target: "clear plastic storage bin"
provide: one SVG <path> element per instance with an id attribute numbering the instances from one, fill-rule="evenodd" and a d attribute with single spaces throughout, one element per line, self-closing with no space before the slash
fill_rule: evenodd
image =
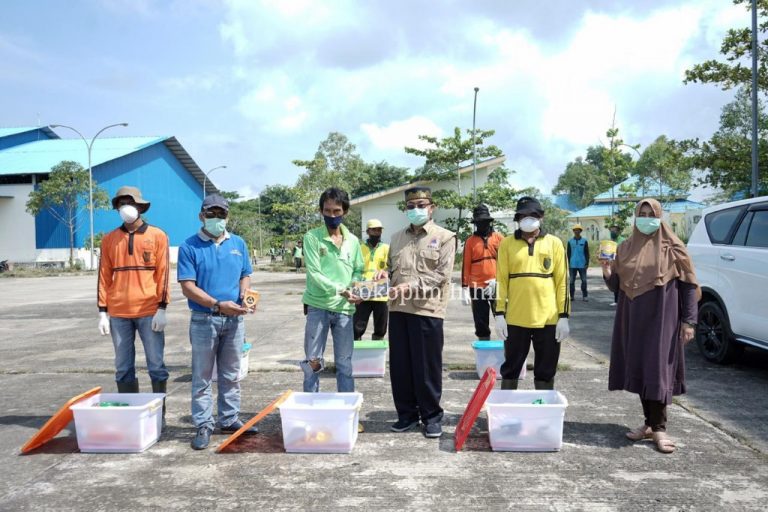
<path id="1" fill-rule="evenodd" d="M 142 452 L 157 442 L 160 436 L 162 427 L 162 407 L 165 393 L 101 393 L 86 399 L 70 407 L 74 417 L 78 446 L 81 452 L 94 453 L 133 453 Z M 128 403 L 128 406 L 114 406 L 102 407 L 98 405 L 102 402 Z"/>
<path id="2" fill-rule="evenodd" d="M 491 447 L 495 451 L 559 451 L 562 445 L 562 438 L 564 415 L 568 402 L 560 392 L 552 390 L 492 390 L 485 404 L 487 412 Z M 544 403 L 533 403 L 540 400 Z"/>
<path id="3" fill-rule="evenodd" d="M 475 353 L 477 374 L 480 379 L 487 368 L 490 367 L 495 368 L 497 379 L 501 378 L 500 368 L 504 361 L 504 342 L 492 340 L 490 341 L 479 340 L 471 343 Z M 523 379 L 526 375 L 526 367 L 524 364 L 520 373 L 518 379 Z"/>
<path id="4" fill-rule="evenodd" d="M 383 377 L 385 373 L 386 360 L 388 345 L 387 340 L 358 340 L 354 342 L 354 347 L 352 359 L 353 377 Z"/>
<path id="5" fill-rule="evenodd" d="M 290 453 L 351 453 L 358 435 L 359 412 L 363 399 L 362 393 L 301 393 L 295 392 L 279 406 L 285 450 Z"/>

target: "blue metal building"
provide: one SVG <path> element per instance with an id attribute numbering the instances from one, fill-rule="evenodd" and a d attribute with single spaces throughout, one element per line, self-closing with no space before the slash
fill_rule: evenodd
<path id="1" fill-rule="evenodd" d="M 148 222 L 161 228 L 168 234 L 171 246 L 175 247 L 199 228 L 198 214 L 203 195 L 202 187 L 204 174 L 175 137 L 130 137 L 110 138 L 104 137 L 96 140 L 92 152 L 93 180 L 112 197 L 119 187 L 126 185 L 137 186 L 152 204 L 145 217 Z M 18 221 L 18 209 L 27 201 L 29 192 L 49 173 L 52 167 L 65 160 L 75 161 L 87 168 L 87 147 L 81 139 L 61 139 L 50 128 L 0 128 L 0 237 L 12 228 L 13 219 L 6 218 L 12 210 Z M 45 211 L 34 217 L 34 246 L 24 253 L 39 258 L 41 251 L 69 248 L 68 230 Z M 94 233 L 110 231 L 120 225 L 120 218 L 114 210 L 94 210 Z M 84 205 L 85 214 L 78 217 L 78 224 L 75 237 L 75 248 L 83 247 L 90 234 L 87 210 Z M 206 188 L 208 193 L 217 190 L 211 182 L 207 181 Z M 12 258 L 0 251 L 0 259 Z M 29 256 L 23 258 L 16 256 L 16 261 L 29 260 Z"/>

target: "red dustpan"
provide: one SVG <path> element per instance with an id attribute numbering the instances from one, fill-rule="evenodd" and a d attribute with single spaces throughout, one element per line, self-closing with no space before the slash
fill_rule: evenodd
<path id="1" fill-rule="evenodd" d="M 293 393 L 290 390 L 285 392 L 259 412 L 258 414 L 249 420 L 237 431 L 230 436 L 216 449 L 216 453 L 220 453 L 228 446 L 243 434 L 248 429 L 260 421 L 273 411 L 289 397 Z"/>
<path id="2" fill-rule="evenodd" d="M 455 449 L 457 452 L 461 450 L 479 414 L 481 409 L 495 385 L 496 381 L 496 373 L 494 368 L 490 367 L 486 370 L 471 398 L 455 430 L 454 441 Z"/>
<path id="3" fill-rule="evenodd" d="M 48 442 L 64 429 L 73 419 L 73 414 L 70 409 L 71 406 L 83 400 L 101 392 L 102 387 L 96 387 L 70 399 L 46 422 L 44 426 L 27 441 L 21 448 L 21 453 L 25 454 Z"/>

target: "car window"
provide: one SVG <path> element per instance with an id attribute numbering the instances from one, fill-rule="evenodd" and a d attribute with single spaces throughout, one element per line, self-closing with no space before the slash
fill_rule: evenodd
<path id="1" fill-rule="evenodd" d="M 746 206 L 740 206 L 722 210 L 711 213 L 705 217 L 705 222 L 710 239 L 712 243 L 720 244 L 724 244 L 728 243 L 732 231 L 736 222 L 740 217 Z"/>
<path id="2" fill-rule="evenodd" d="M 763 210 L 754 212 L 754 217 L 751 223 L 748 235 L 747 234 L 746 245 L 752 247 L 768 247 L 768 211 Z"/>
<path id="3" fill-rule="evenodd" d="M 732 245 L 741 246 L 745 245 L 748 231 L 753 216 L 753 212 L 748 212 L 741 222 L 731 244 Z"/>

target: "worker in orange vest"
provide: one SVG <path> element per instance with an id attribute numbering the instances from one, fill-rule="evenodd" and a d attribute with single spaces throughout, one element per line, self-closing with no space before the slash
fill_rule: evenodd
<path id="1" fill-rule="evenodd" d="M 467 240 L 464 247 L 462 273 L 462 300 L 465 305 L 471 305 L 475 327 L 475 334 L 478 340 L 490 340 L 489 316 L 493 313 L 493 303 L 495 299 L 496 281 L 496 263 L 498 248 L 504 237 L 493 230 L 493 219 L 486 205 L 481 204 L 474 208 L 472 221 L 476 228 L 474 233 Z"/>

